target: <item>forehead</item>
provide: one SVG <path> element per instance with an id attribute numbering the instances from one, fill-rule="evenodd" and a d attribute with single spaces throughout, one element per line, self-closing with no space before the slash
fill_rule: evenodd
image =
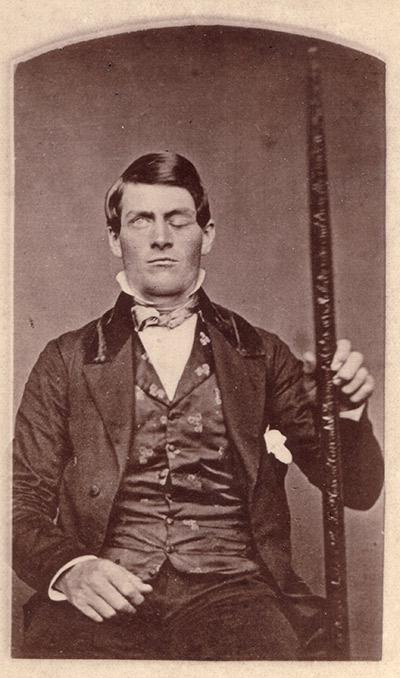
<path id="1" fill-rule="evenodd" d="M 130 211 L 141 211 L 166 213 L 175 210 L 191 210 L 196 212 L 194 201 L 191 195 L 187 189 L 181 187 L 158 184 L 153 184 L 129 183 L 124 186 L 121 201 L 121 216 Z"/>

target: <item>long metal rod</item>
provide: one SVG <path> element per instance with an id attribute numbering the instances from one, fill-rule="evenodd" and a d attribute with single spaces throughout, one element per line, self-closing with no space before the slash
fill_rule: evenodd
<path id="1" fill-rule="evenodd" d="M 346 562 L 340 440 L 337 395 L 332 379 L 331 364 L 336 347 L 333 274 L 327 167 L 320 70 L 317 47 L 308 49 L 309 61 L 308 124 L 310 225 L 314 313 L 317 363 L 317 392 L 319 411 L 319 430 L 324 477 L 323 506 L 325 561 L 325 579 L 327 603 L 327 630 L 329 641 L 329 659 L 343 660 L 349 658 L 349 633 L 346 576 Z"/>

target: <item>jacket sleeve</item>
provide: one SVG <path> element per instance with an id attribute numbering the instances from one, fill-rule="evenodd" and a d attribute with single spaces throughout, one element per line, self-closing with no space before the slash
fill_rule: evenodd
<path id="1" fill-rule="evenodd" d="M 270 373 L 268 379 L 269 386 L 267 397 L 269 410 L 272 414 L 273 426 L 279 429 L 287 438 L 286 446 L 291 450 L 295 462 L 313 484 L 322 489 L 323 484 L 322 465 L 318 437 L 315 425 L 315 412 L 304 389 L 303 382 L 303 369 L 301 361 L 297 360 L 282 341 L 274 336 L 274 348 L 270 354 Z M 370 508 L 378 498 L 383 484 L 383 460 L 381 452 L 365 410 L 359 422 L 348 419 L 340 419 L 340 429 L 342 453 L 342 465 L 343 487 L 345 505 L 351 508 L 363 510 Z"/>
<path id="2" fill-rule="evenodd" d="M 88 552 L 74 536 L 65 534 L 57 525 L 58 499 L 63 470 L 72 453 L 68 430 L 68 374 L 56 340 L 49 343 L 41 354 L 29 377 L 17 415 L 14 445 L 13 526 L 13 566 L 18 576 L 34 589 L 47 589 L 53 575 L 64 563 Z"/>

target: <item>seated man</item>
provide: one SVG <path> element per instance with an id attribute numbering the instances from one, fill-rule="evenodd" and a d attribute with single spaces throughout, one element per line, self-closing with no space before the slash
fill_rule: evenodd
<path id="1" fill-rule="evenodd" d="M 211 302 L 204 291 L 201 258 L 212 249 L 215 232 L 206 195 L 195 167 L 184 157 L 169 152 L 146 155 L 134 161 L 110 189 L 105 202 L 111 252 L 122 259 L 123 270 L 117 277 L 122 290 L 114 308 L 101 318 L 51 341 L 41 354 L 29 378 L 17 418 L 15 442 L 14 529 L 14 567 L 19 576 L 38 591 L 26 607 L 25 657 L 213 659 L 290 659 L 320 656 L 321 602 L 293 572 L 290 560 L 290 519 L 284 484 L 287 463 L 292 457 L 313 484 L 322 486 L 321 469 L 310 401 L 304 388 L 302 367 L 277 335 L 255 328 L 238 315 Z M 364 409 L 374 385 L 361 357 L 345 340 L 339 342 L 332 369 L 343 397 L 342 430 L 345 505 L 365 510 L 377 500 L 382 484 L 382 457 Z"/>

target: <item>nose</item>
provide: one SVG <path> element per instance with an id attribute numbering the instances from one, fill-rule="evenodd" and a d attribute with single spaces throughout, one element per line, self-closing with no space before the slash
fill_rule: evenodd
<path id="1" fill-rule="evenodd" d="M 152 228 L 151 235 L 151 247 L 156 248 L 163 249 L 167 248 L 172 247 L 173 243 L 173 239 L 171 227 L 167 222 L 160 218 L 155 221 Z"/>

